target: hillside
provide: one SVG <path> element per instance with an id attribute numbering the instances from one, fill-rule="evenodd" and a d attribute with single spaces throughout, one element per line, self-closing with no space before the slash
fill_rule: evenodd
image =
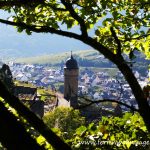
<path id="1" fill-rule="evenodd" d="M 74 51 L 73 54 L 74 57 L 78 62 L 80 66 L 84 67 L 88 66 L 89 67 L 111 67 L 112 65 L 111 63 L 96 51 L 94 50 L 84 50 L 80 51 Z M 21 63 L 40 64 L 47 64 L 53 66 L 60 66 L 64 64 L 67 58 L 68 59 L 70 56 L 70 52 L 64 52 L 66 53 L 61 53 L 58 55 L 59 54 L 44 55 L 35 57 L 31 57 L 18 59 L 15 61 Z"/>
<path id="2" fill-rule="evenodd" d="M 53 65 L 63 62 L 61 61 L 65 61 L 68 57 L 69 58 L 71 53 L 69 52 L 62 52 L 64 53 L 55 54 L 43 55 L 34 57 L 22 58 L 16 60 L 16 62 L 24 63 L 39 64 L 43 64 L 48 63 Z M 93 56 L 96 54 L 98 57 L 98 52 L 97 52 L 93 50 L 84 50 L 82 51 L 77 51 L 73 52 L 73 54 L 76 59 L 79 58 L 85 58 L 89 60 L 95 59 L 94 58 Z"/>
<path id="3" fill-rule="evenodd" d="M 106 59 L 105 59 L 103 55 L 99 54 L 100 53 L 94 50 L 83 50 L 81 51 L 73 51 L 73 55 L 78 62 L 79 66 L 82 67 L 91 67 L 108 68 L 113 68 L 116 66 L 110 62 Z M 56 54 L 37 56 L 35 57 L 31 57 L 18 59 L 15 61 L 21 63 L 40 64 L 47 64 L 47 65 L 56 67 L 59 66 L 64 66 L 66 59 L 70 57 L 70 52 L 66 52 L 62 53 Z M 138 71 L 143 75 L 145 76 L 147 73 L 148 67 L 150 63 L 150 60 L 146 60 L 144 55 L 143 55 L 138 52 L 135 53 L 136 58 L 133 61 L 132 59 L 133 65 L 133 69 L 137 70 Z M 126 55 L 126 60 L 129 61 L 132 61 L 130 60 L 129 60 L 127 56 Z"/>

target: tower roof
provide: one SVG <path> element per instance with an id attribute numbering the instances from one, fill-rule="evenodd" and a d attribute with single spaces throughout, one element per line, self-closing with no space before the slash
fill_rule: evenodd
<path id="1" fill-rule="evenodd" d="M 77 61 L 73 58 L 72 53 L 71 51 L 71 57 L 67 59 L 65 64 L 65 68 L 72 69 L 78 69 L 78 65 Z"/>

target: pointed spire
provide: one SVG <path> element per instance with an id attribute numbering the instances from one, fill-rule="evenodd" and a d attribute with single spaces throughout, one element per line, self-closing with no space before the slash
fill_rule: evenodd
<path id="1" fill-rule="evenodd" d="M 71 59 L 73 59 L 72 50 L 71 52 Z"/>
<path id="2" fill-rule="evenodd" d="M 72 54 L 72 50 L 71 53 L 71 60 L 73 58 Z"/>

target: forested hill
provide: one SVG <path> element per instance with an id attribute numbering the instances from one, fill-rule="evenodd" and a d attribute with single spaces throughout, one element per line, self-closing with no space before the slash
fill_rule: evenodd
<path id="1" fill-rule="evenodd" d="M 83 50 L 81 51 L 75 51 L 74 50 L 73 55 L 78 62 L 80 67 L 96 67 L 111 68 L 116 66 L 110 62 L 106 59 L 105 59 L 103 55 L 99 54 L 100 53 L 94 50 Z M 16 62 L 21 62 L 35 64 L 47 64 L 51 66 L 60 66 L 65 64 L 66 59 L 70 57 L 70 52 L 66 52 L 64 53 L 60 53 L 56 55 L 57 54 L 46 55 L 34 57 L 23 58 L 21 59 L 17 59 Z M 132 60 L 133 63 L 133 67 L 137 70 L 142 73 L 142 72 L 146 72 L 147 69 L 148 71 L 148 65 L 150 64 L 150 60 L 145 60 L 144 55 L 142 55 L 138 52 L 135 53 L 136 58 Z M 127 61 L 132 61 L 128 59 Z M 126 57 L 128 57 L 127 55 Z"/>

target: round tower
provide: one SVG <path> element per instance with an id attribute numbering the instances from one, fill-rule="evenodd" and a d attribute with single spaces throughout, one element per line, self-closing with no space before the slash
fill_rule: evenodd
<path id="1" fill-rule="evenodd" d="M 78 105 L 77 96 L 78 98 L 78 78 L 79 70 L 77 62 L 73 57 L 71 52 L 71 57 L 68 59 L 67 59 L 64 69 L 64 98 L 69 101 L 70 101 L 70 106 L 74 108 L 76 108 Z"/>

